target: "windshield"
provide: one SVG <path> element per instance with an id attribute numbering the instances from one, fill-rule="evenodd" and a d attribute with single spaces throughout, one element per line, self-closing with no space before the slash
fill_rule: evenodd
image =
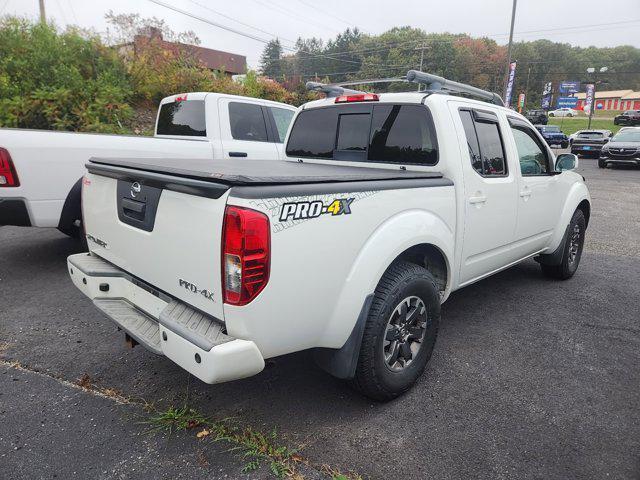
<path id="1" fill-rule="evenodd" d="M 633 131 L 630 130 L 626 131 L 620 132 L 613 137 L 611 141 L 618 142 L 640 142 L 640 131 Z"/>

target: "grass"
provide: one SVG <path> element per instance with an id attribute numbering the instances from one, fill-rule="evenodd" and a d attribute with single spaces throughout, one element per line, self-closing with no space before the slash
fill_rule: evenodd
<path id="1" fill-rule="evenodd" d="M 588 123 L 588 117 L 574 117 L 570 118 L 564 117 L 550 117 L 548 125 L 555 125 L 560 126 L 561 130 L 567 135 L 570 135 L 579 130 L 587 129 Z M 592 117 L 591 129 L 604 129 L 611 130 L 614 134 L 622 127 L 613 124 L 613 120 L 604 119 Z"/>
<path id="2" fill-rule="evenodd" d="M 257 431 L 249 427 L 239 427 L 230 419 L 214 420 L 185 405 L 179 408 L 171 407 L 164 411 L 156 411 L 144 422 L 151 426 L 150 431 L 158 431 L 170 434 L 179 431 L 194 431 L 197 438 L 202 441 L 209 439 L 216 441 L 223 441 L 232 445 L 231 449 L 239 452 L 246 462 L 242 468 L 243 473 L 250 472 L 265 464 L 271 473 L 278 478 L 290 477 L 299 479 L 303 477 L 297 472 L 297 468 L 300 464 L 311 465 L 296 450 L 280 444 L 275 430 L 268 434 Z M 327 466 L 321 466 L 316 468 L 336 480 L 346 480 L 361 479 L 358 475 L 351 474 L 347 475 Z"/>

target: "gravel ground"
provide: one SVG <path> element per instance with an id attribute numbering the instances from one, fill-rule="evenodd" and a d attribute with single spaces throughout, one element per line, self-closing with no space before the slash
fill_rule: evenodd
<path id="1" fill-rule="evenodd" d="M 78 247 L 56 231 L 0 227 L 0 338 L 6 343 L 0 375 L 0 478 L 151 478 L 238 478 L 244 461 L 222 444 L 202 443 L 189 434 L 143 434 L 145 426 L 134 421 L 143 409 L 87 393 L 69 384 L 87 373 L 97 384 L 159 405 L 182 404 L 186 400 L 202 413 L 218 418 L 233 416 L 239 423 L 269 432 L 277 428 L 279 441 L 302 449 L 302 454 L 317 465 L 326 464 L 370 478 L 597 478 L 640 479 L 640 242 L 640 169 L 598 169 L 594 160 L 584 159 L 580 167 L 593 196 L 593 210 L 581 267 L 572 281 L 556 282 L 542 278 L 537 265 L 531 260 L 455 293 L 444 305 L 441 330 L 431 363 L 413 391 L 389 404 L 372 403 L 316 368 L 306 352 L 278 358 L 261 374 L 245 380 L 214 386 L 201 384 L 169 361 L 138 348 L 127 350 L 121 334 L 70 284 L 64 259 Z M 8 362 L 20 362 L 28 371 L 12 369 Z M 264 469 L 252 475 L 258 479 L 267 475 Z M 321 476 L 311 468 L 304 475 Z"/>

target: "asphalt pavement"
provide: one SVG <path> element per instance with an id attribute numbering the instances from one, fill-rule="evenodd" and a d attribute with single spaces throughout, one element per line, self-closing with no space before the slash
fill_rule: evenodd
<path id="1" fill-rule="evenodd" d="M 189 433 L 149 433 L 142 407 L 87 392 L 74 385 L 86 373 L 96 384 L 157 405 L 187 404 L 213 418 L 233 417 L 240 424 L 266 432 L 277 431 L 279 441 L 299 450 L 311 463 L 357 473 L 365 478 L 640 479 L 640 180 L 640 169 L 598 169 L 595 160 L 583 159 L 579 165 L 593 196 L 592 215 L 580 268 L 573 279 L 563 282 L 543 278 L 535 261 L 526 262 L 453 294 L 443 307 L 441 328 L 433 357 L 423 377 L 407 395 L 387 404 L 372 403 L 317 368 L 306 351 L 276 359 L 260 375 L 240 381 L 211 386 L 201 383 L 164 358 L 140 348 L 128 349 L 120 332 L 71 284 L 66 271 L 65 257 L 78 250 L 76 243 L 53 230 L 0 227 L 0 341 L 4 343 L 0 368 L 0 478 L 239 478 L 244 461 L 224 443 L 202 443 Z M 260 478 L 269 475 L 263 468 L 250 476 Z M 309 469 L 304 476 L 320 476 L 317 469 Z"/>

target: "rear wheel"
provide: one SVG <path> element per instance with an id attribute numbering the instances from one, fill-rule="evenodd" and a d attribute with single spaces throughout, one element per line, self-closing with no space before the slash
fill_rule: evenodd
<path id="1" fill-rule="evenodd" d="M 387 401 L 397 397 L 409 389 L 422 374 L 431 356 L 436 339 L 440 315 L 440 298 L 434 277 L 425 268 L 409 262 L 400 261 L 393 264 L 386 272 L 378 284 L 365 326 L 355 376 L 351 384 L 363 394 L 375 400 Z"/>
<path id="2" fill-rule="evenodd" d="M 579 208 L 574 213 L 569 225 L 567 238 L 565 242 L 562 258 L 560 264 L 556 265 L 551 265 L 541 264 L 541 268 L 544 275 L 551 278 L 565 280 L 571 278 L 575 273 L 579 265 L 583 248 L 586 230 L 586 222 L 584 214 Z"/>

